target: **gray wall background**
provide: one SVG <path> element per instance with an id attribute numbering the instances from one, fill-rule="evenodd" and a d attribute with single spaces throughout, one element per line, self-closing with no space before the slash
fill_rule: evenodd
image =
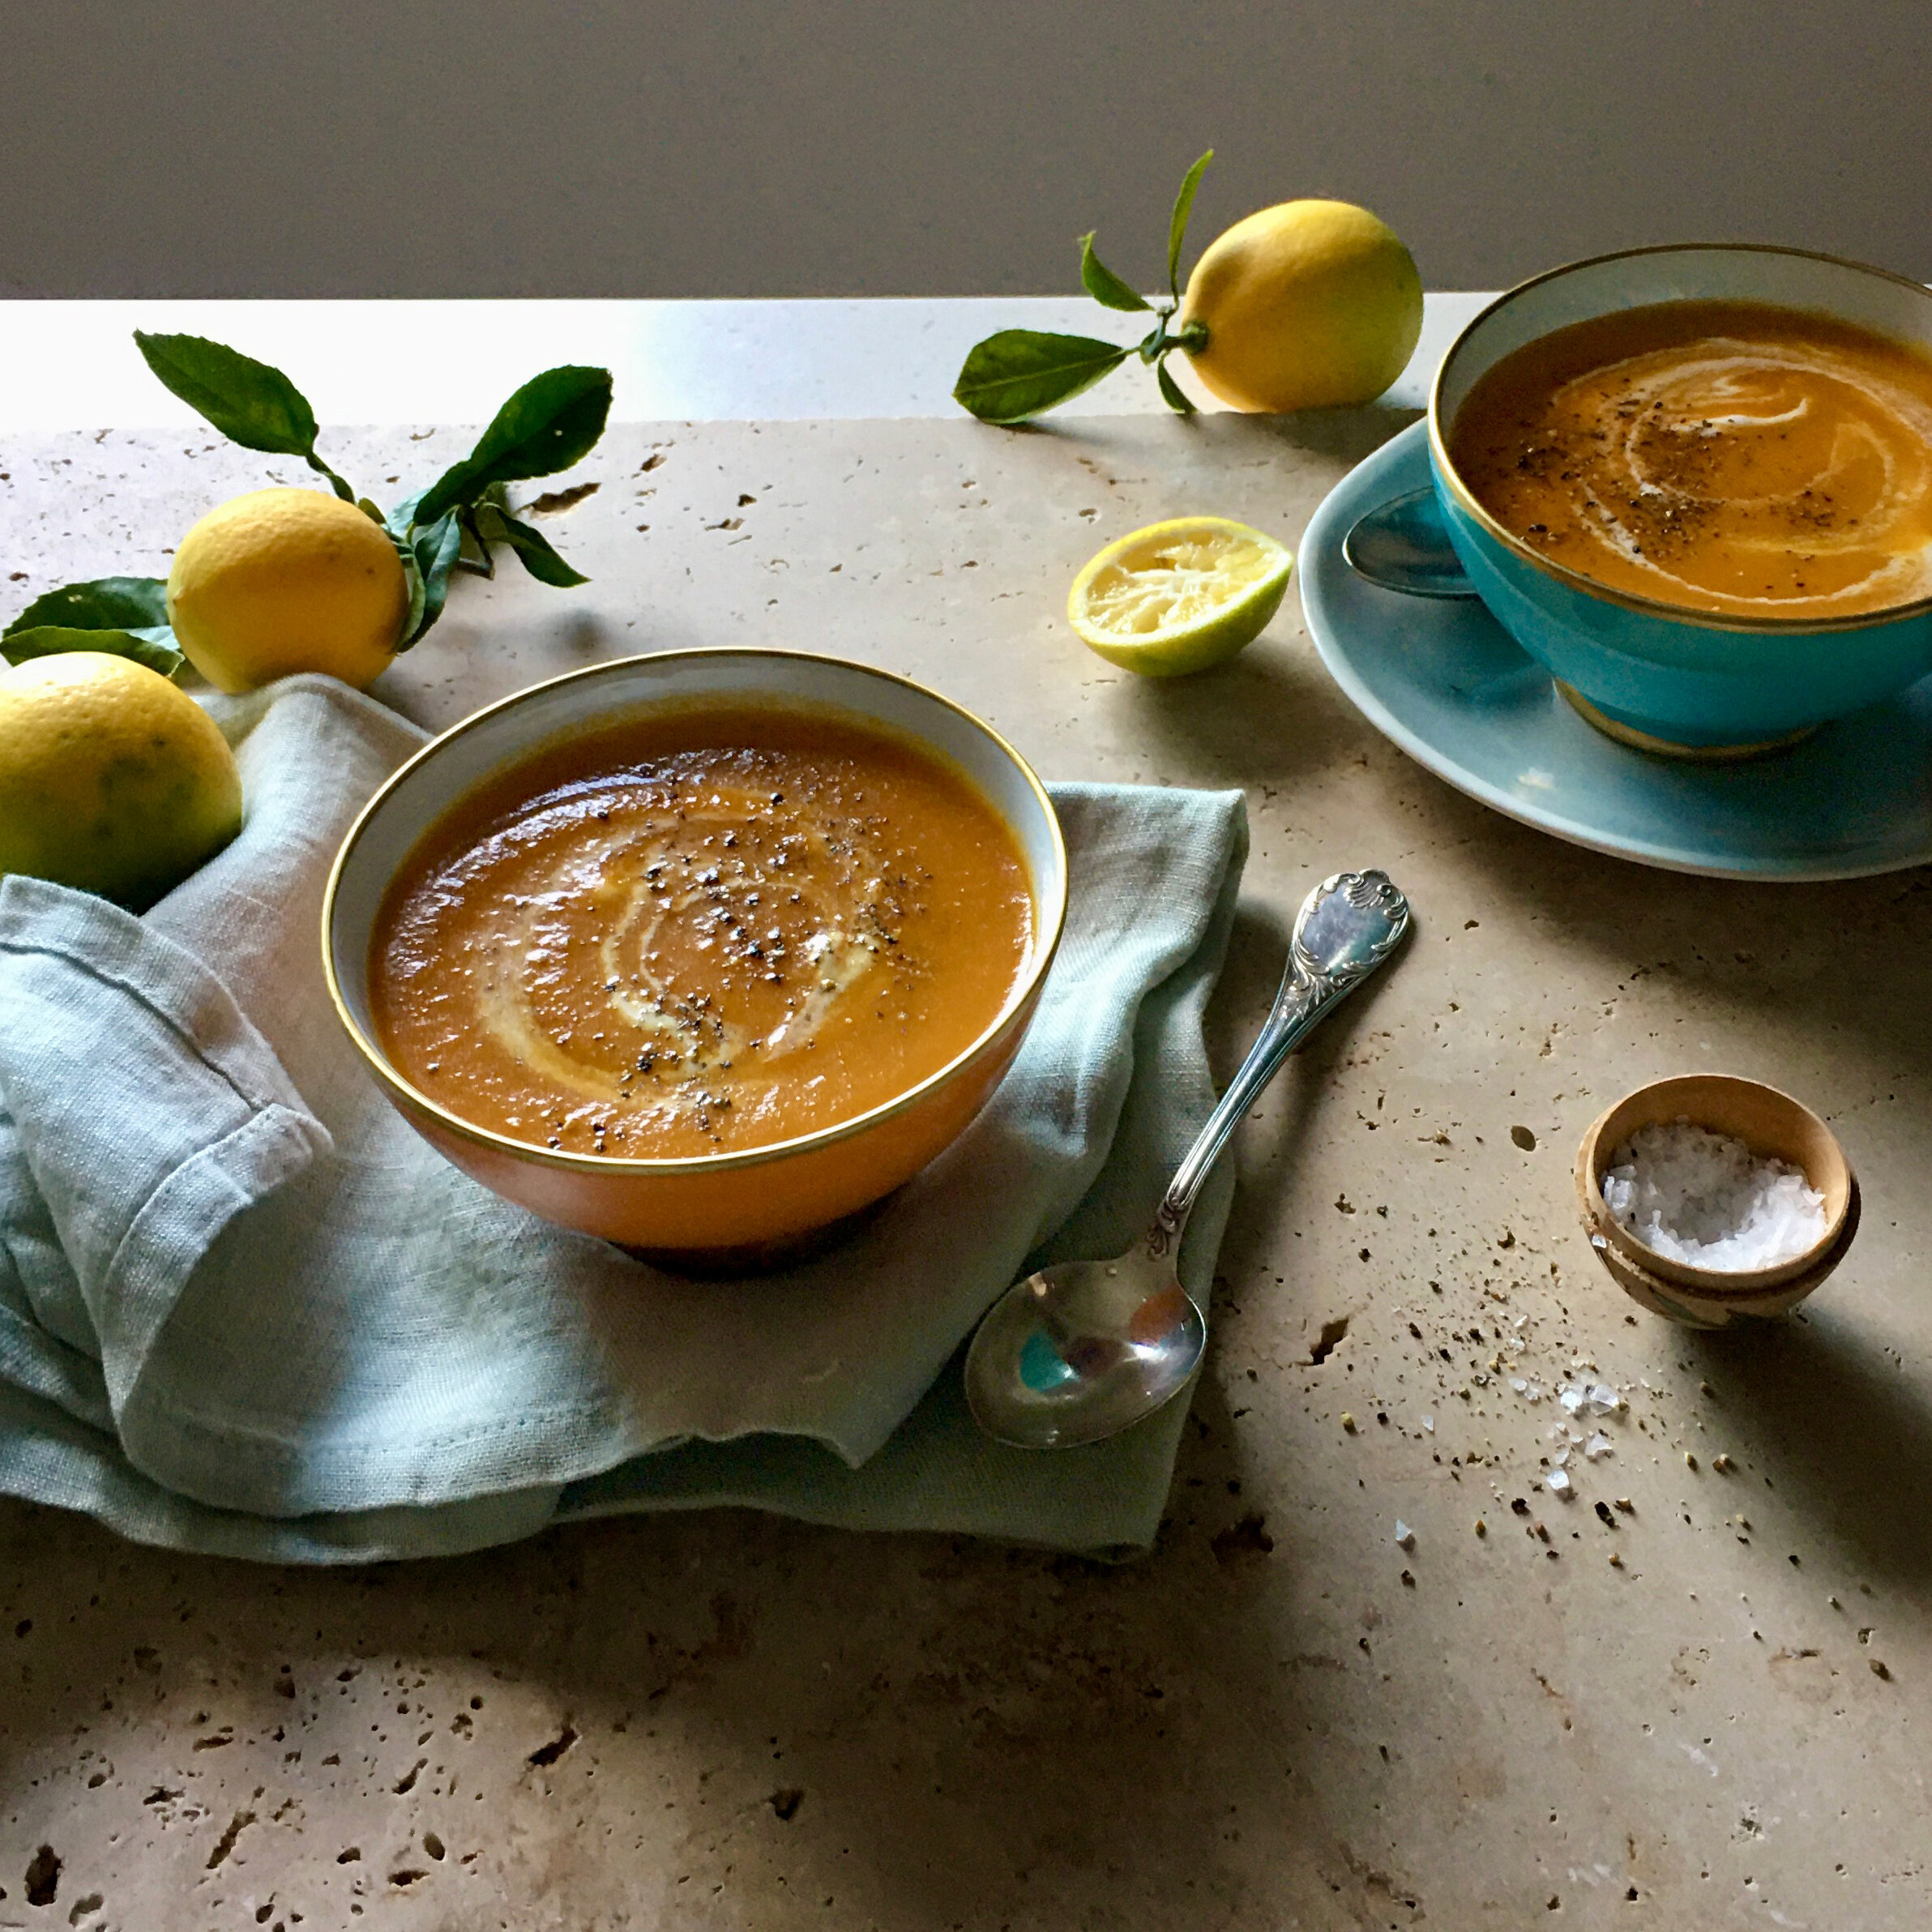
<path id="1" fill-rule="evenodd" d="M 1209 144 L 1219 152 L 1197 207 L 1195 245 L 1253 207 L 1302 194 L 1333 194 L 1374 207 L 1408 240 L 1430 286 L 1492 287 L 1572 256 L 1660 239 L 1756 238 L 1824 249 L 1932 279 L 1932 5 L 1926 0 L 1284 0 L 1216 5 L 1210 0 L 727 1 L 602 0 L 8 0 L 0 15 L 0 293 L 17 296 L 787 296 L 1074 293 L 1076 236 L 1096 226 L 1107 258 L 1143 287 L 1158 279 L 1167 206 L 1186 164 Z"/>

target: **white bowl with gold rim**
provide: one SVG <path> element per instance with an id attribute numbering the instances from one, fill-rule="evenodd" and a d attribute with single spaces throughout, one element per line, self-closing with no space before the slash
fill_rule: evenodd
<path id="1" fill-rule="evenodd" d="M 325 973 L 339 1018 L 374 1079 L 404 1118 L 451 1162 L 494 1191 L 548 1219 L 624 1245 L 716 1265 L 760 1259 L 868 1207 L 903 1183 L 951 1143 L 979 1110 L 1019 1049 L 1061 936 L 1067 895 L 1066 850 L 1050 799 L 1022 756 L 980 718 L 911 681 L 844 660 L 756 648 L 660 653 L 601 664 L 541 684 L 485 709 L 440 736 L 399 770 L 374 797 L 343 841 L 324 897 L 322 938 Z M 797 706 L 845 716 L 858 724 L 908 740 L 964 777 L 1007 826 L 1023 859 L 1034 908 L 1022 966 L 999 1012 L 964 1052 L 883 1105 L 797 1139 L 686 1158 L 642 1158 L 555 1149 L 477 1125 L 421 1089 L 385 1049 L 372 1000 L 372 955 L 391 886 L 430 828 L 481 784 L 559 740 L 660 708 L 734 702 Z"/>

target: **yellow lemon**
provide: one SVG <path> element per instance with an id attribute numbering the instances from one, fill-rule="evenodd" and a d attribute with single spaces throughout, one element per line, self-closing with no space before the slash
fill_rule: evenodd
<path id="1" fill-rule="evenodd" d="M 242 786 L 233 754 L 207 712 L 167 679 L 127 658 L 79 651 L 34 659 L 0 673 L 0 872 L 31 874 L 113 899 L 139 911 L 167 891 L 229 841 L 242 824 Z"/>
<path id="2" fill-rule="evenodd" d="M 180 648 L 200 673 L 224 692 L 245 691 L 297 672 L 325 672 L 359 688 L 367 686 L 391 661 L 407 618 L 409 592 L 401 562 L 388 534 L 357 507 L 318 490 L 273 487 L 231 499 L 201 518 L 182 539 L 168 582 L 166 605 Z"/>
<path id="3" fill-rule="evenodd" d="M 1148 676 L 1173 676 L 1206 669 L 1232 657 L 1261 632 L 1280 604 L 1293 569 L 1293 554 L 1265 534 L 1226 519 L 1196 516 L 1149 525 L 1105 547 L 1081 570 L 1069 593 L 1068 613 L 1073 629 L 1093 651 L 1117 665 Z"/>
<path id="4" fill-rule="evenodd" d="M 1282 412 L 1320 406 L 1367 404 L 1383 393 L 1404 370 L 1419 338 L 1424 306 L 1420 276 L 1408 250 L 1387 225 L 1363 208 L 1337 201 L 1304 199 L 1264 209 L 1234 224 L 1208 247 L 1190 277 L 1178 326 L 1201 323 L 1208 331 L 1206 344 L 1189 355 L 1204 385 L 1221 400 L 1245 411 Z"/>

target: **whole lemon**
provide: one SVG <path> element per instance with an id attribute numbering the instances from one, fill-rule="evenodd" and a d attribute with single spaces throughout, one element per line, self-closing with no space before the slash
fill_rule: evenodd
<path id="1" fill-rule="evenodd" d="M 1409 251 L 1387 224 L 1361 207 L 1331 200 L 1302 199 L 1263 209 L 1225 230 L 1200 257 L 1188 282 L 1178 326 L 1202 323 L 1208 332 L 1205 345 L 1188 353 L 1203 382 L 1217 398 L 1245 412 L 1284 412 L 1313 407 L 1365 404 L 1382 394 L 1402 374 L 1419 338 L 1423 311 L 1421 282 Z"/>
<path id="2" fill-rule="evenodd" d="M 167 586 L 167 610 L 181 649 L 205 677 L 226 693 L 247 690 L 297 672 L 322 672 L 364 688 L 390 664 L 400 640 L 409 605 L 408 587 L 395 547 L 384 530 L 355 506 L 318 490 L 272 487 L 233 498 L 207 513 L 187 532 L 177 549 Z"/>
<path id="3" fill-rule="evenodd" d="M 130 660 L 100 652 L 76 652 L 32 660 L 0 673 L 0 871 L 42 877 L 143 909 L 204 862 L 233 836 L 242 822 L 242 785 L 233 754 L 207 712 L 169 680 Z"/>

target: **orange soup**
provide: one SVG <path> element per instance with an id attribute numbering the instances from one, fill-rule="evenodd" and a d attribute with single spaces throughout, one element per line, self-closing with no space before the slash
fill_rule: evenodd
<path id="1" fill-rule="evenodd" d="M 399 874 L 375 926 L 370 981 L 374 1015 L 385 1050 L 412 1084 L 468 1122 L 549 1148 L 630 1158 L 683 1158 L 769 1144 L 836 1125 L 900 1095 L 968 1048 L 1000 1014 L 1028 957 L 1035 914 L 1024 863 L 1011 830 L 968 778 L 917 746 L 836 715 L 749 706 L 659 712 L 549 748 L 483 787 L 434 827 Z"/>
<path id="2" fill-rule="evenodd" d="M 1893 608 L 1932 596 L 1932 357 L 1907 344 L 1826 317 L 1759 304 L 1681 301 L 1632 309 L 1557 331 L 1511 353 L 1477 381 L 1447 434 L 1451 461 L 1476 498 L 1507 529 L 1549 558 L 1618 591 L 1724 615 L 1823 621 Z"/>

